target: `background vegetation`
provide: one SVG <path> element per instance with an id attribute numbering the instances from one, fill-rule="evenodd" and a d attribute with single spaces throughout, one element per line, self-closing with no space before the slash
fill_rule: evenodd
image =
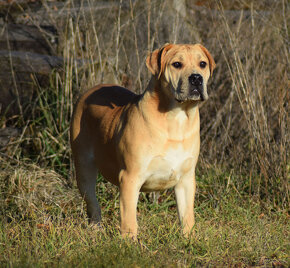
<path id="1" fill-rule="evenodd" d="M 138 1 L 64 1 L 66 9 L 60 9 L 57 1 L 45 1 L 41 2 L 46 9 L 46 15 L 41 22 L 38 14 L 24 9 L 22 14 L 28 14 L 27 23 L 38 25 L 49 23 L 57 29 L 57 43 L 53 52 L 63 58 L 62 68 L 51 72 L 49 86 L 43 88 L 35 75 L 30 76 L 35 88 L 35 101 L 20 107 L 21 114 L 11 116 L 1 115 L 0 126 L 20 128 L 20 134 L 0 149 L 0 213 L 1 217 L 0 238 L 0 264 L 7 266 L 37 265 L 41 266 L 66 264 L 104 266 L 194 266 L 198 265 L 227 266 L 289 266 L 289 130 L 289 44 L 288 31 L 289 13 L 286 1 L 162 1 L 156 0 Z M 68 138 L 68 130 L 74 102 L 80 93 L 98 83 L 119 83 L 138 93 L 142 92 L 150 78 L 144 63 L 147 53 L 167 42 L 187 43 L 200 42 L 206 46 L 215 58 L 217 66 L 209 86 L 210 99 L 201 106 L 201 152 L 197 174 L 198 186 L 196 206 L 196 237 L 191 241 L 183 239 L 180 234 L 172 191 L 154 195 L 141 194 L 138 217 L 140 229 L 139 245 L 121 240 L 118 233 L 118 190 L 98 177 L 97 195 L 103 207 L 104 227 L 102 231 L 92 230 L 86 223 L 83 204 L 75 185 Z"/>

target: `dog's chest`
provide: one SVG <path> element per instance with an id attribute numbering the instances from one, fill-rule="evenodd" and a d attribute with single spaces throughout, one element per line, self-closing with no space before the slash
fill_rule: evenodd
<path id="1" fill-rule="evenodd" d="M 181 178 L 194 170 L 194 158 L 190 152 L 184 150 L 182 144 L 168 149 L 163 154 L 154 156 L 148 159 L 148 164 L 144 173 L 143 172 L 142 181 L 144 182 L 141 188 L 141 191 L 155 191 L 167 189 L 176 185 Z"/>

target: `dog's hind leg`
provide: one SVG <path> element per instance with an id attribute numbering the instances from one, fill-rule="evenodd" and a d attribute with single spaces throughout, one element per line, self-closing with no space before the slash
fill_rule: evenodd
<path id="1" fill-rule="evenodd" d="M 92 223 L 99 223 L 101 220 L 101 211 L 100 206 L 97 200 L 96 195 L 95 186 L 96 188 L 96 180 L 98 173 L 98 171 L 93 161 L 83 161 L 79 162 L 76 158 L 75 160 L 76 174 L 77 184 L 82 197 L 83 197 L 86 203 L 87 207 L 87 213 L 89 218 L 89 222 Z"/>

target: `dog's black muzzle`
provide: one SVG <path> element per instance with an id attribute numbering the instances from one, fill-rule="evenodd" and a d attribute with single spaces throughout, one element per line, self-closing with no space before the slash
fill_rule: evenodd
<path id="1" fill-rule="evenodd" d="M 204 98 L 204 92 L 203 81 L 203 77 L 199 74 L 193 74 L 188 77 L 189 82 L 190 85 L 189 90 L 189 95 L 192 97 L 199 97 L 203 102 Z"/>

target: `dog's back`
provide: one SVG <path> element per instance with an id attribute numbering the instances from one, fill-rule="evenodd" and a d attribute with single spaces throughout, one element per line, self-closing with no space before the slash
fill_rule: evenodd
<path id="1" fill-rule="evenodd" d="M 76 105 L 74 111 L 74 116 L 72 117 L 71 128 L 71 142 L 73 142 L 78 136 L 81 129 L 82 120 L 83 116 L 88 117 L 92 117 L 98 120 L 98 118 L 103 121 L 103 118 L 106 114 L 117 113 L 138 97 L 137 95 L 127 89 L 119 86 L 111 85 L 99 85 L 89 90 L 81 96 Z M 85 123 L 85 119 L 83 122 Z"/>

